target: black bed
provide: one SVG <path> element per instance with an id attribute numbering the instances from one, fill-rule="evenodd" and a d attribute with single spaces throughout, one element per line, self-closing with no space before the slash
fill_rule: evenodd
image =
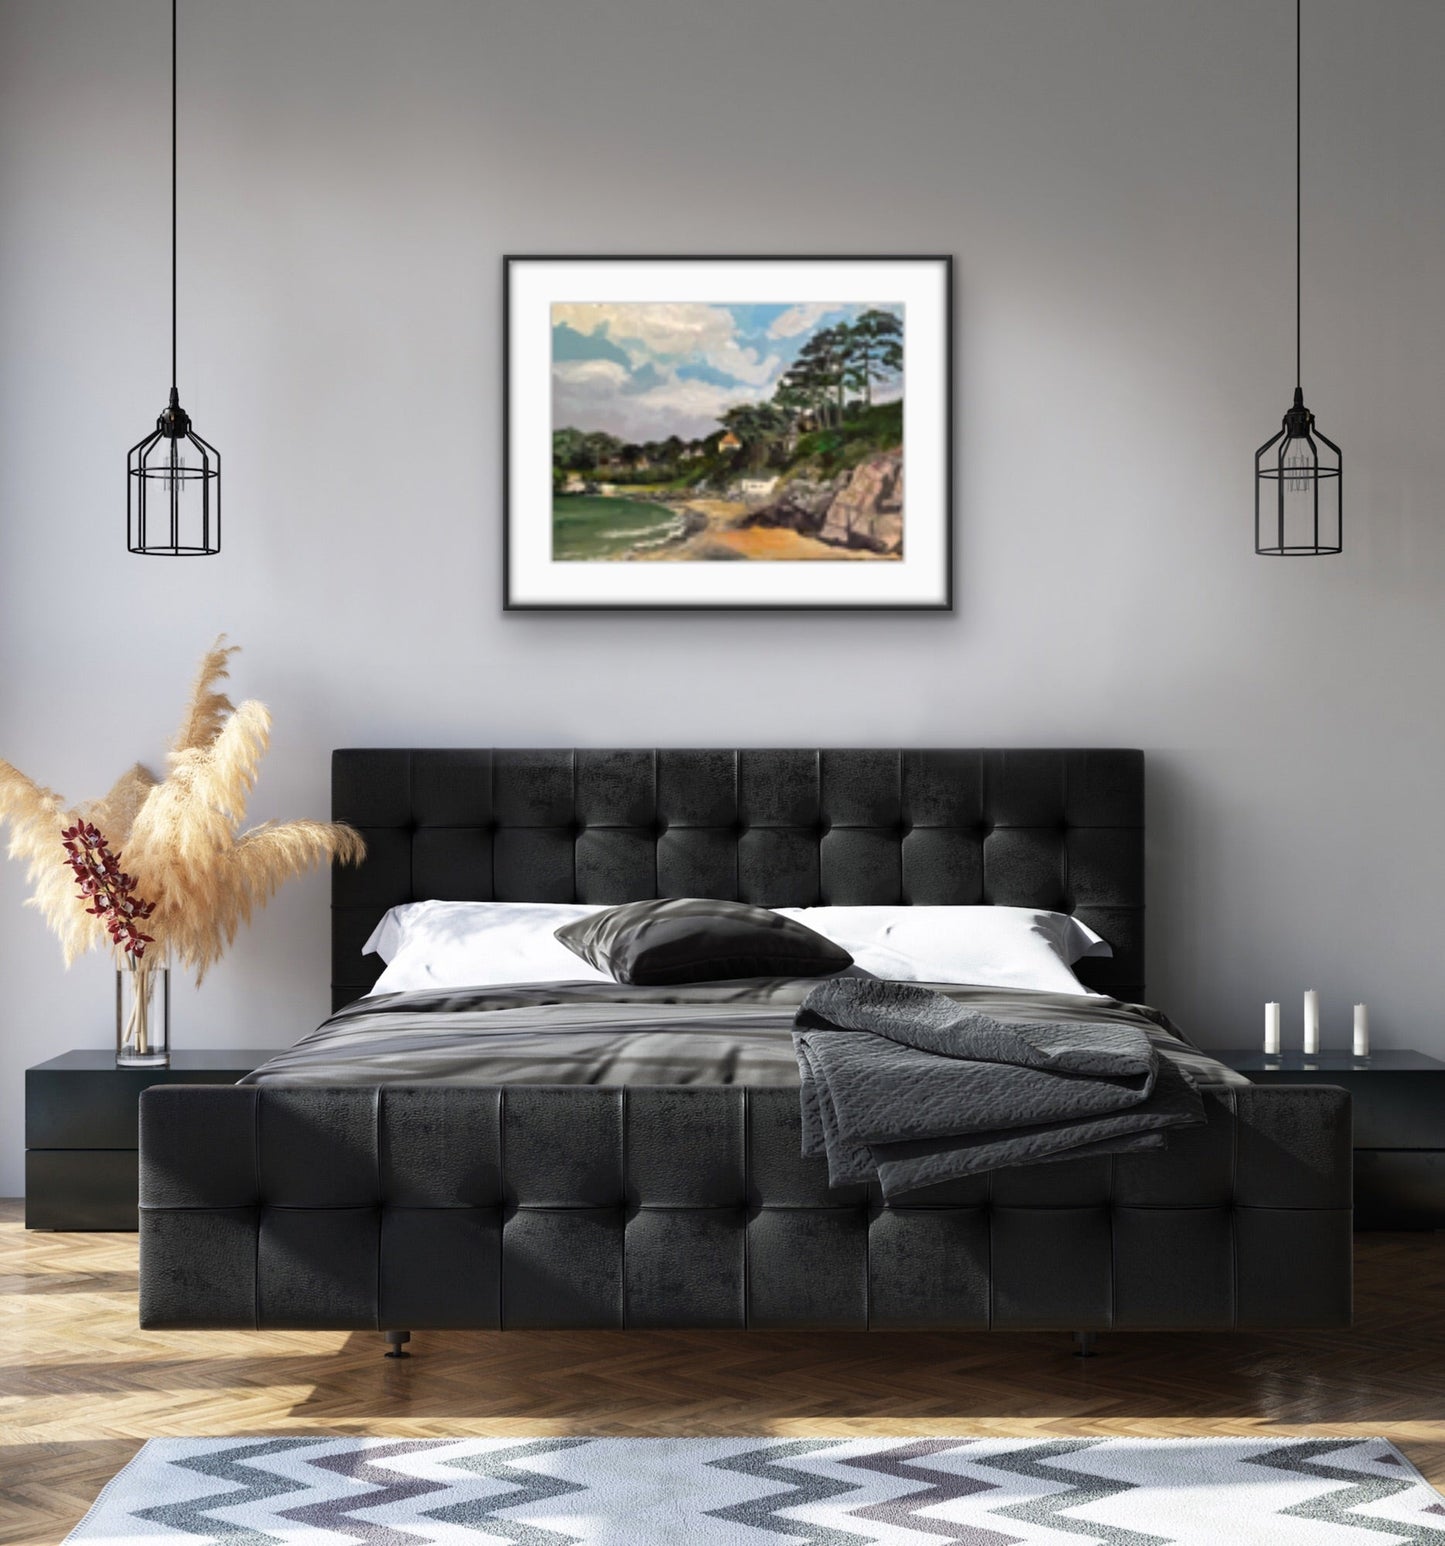
<path id="1" fill-rule="evenodd" d="M 935 1189 L 917 1204 L 887 1204 L 873 1185 L 830 1189 L 823 1161 L 801 1156 L 797 1091 L 763 1086 L 249 1085 L 149 1089 L 141 1109 L 141 1322 L 143 1326 L 362 1329 L 713 1327 L 1177 1329 L 1341 1325 L 1350 1319 L 1350 1130 L 1347 1095 L 1326 1087 L 1206 1089 L 1207 1125 L 1174 1133 L 1166 1153 L 1085 1158 L 997 1171 Z M 333 877 L 333 1005 L 340 1010 L 368 990 L 381 966 L 360 947 L 388 907 L 419 899 L 616 902 L 659 896 L 713 896 L 770 905 L 1013 905 L 1072 912 L 1111 942 L 1114 956 L 1078 963 L 1086 984 L 1125 1001 L 1144 1002 L 1143 757 L 1137 750 L 343 750 L 333 757 L 333 812 L 366 835 L 368 860 Z"/>

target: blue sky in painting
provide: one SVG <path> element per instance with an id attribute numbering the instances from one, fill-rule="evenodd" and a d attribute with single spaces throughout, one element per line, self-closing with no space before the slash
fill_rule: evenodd
<path id="1" fill-rule="evenodd" d="M 876 306 L 903 315 L 903 305 L 872 301 L 846 305 L 823 303 L 557 303 L 552 306 L 553 426 L 605 431 L 636 442 L 672 434 L 692 439 L 714 431 L 720 414 L 734 404 L 767 399 L 812 333 Z"/>

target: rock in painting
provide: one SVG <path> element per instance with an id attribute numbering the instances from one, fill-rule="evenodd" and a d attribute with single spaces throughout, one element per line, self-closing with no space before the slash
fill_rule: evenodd
<path id="1" fill-rule="evenodd" d="M 822 540 L 844 546 L 862 547 L 874 552 L 893 554 L 901 551 L 903 531 L 903 463 L 901 453 L 892 452 L 868 458 L 855 469 L 846 486 L 832 499 L 818 534 Z"/>
<path id="2" fill-rule="evenodd" d="M 775 501 L 750 513 L 747 524 L 787 528 L 808 535 L 817 536 L 822 528 L 832 502 L 848 481 L 848 474 L 843 474 L 833 480 L 817 481 L 801 478 L 791 480 L 780 488 Z"/>

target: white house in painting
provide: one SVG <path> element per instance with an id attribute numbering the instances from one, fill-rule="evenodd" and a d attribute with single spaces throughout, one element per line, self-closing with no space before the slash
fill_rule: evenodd
<path id="1" fill-rule="evenodd" d="M 746 477 L 739 480 L 738 489 L 742 498 L 748 501 L 765 499 L 771 496 L 779 481 L 777 476 L 769 477 Z"/>

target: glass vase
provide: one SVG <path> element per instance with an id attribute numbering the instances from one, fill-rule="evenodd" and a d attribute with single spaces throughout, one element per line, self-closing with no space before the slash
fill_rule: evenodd
<path id="1" fill-rule="evenodd" d="M 169 1023 L 169 970 L 161 960 L 127 958 L 117 965 L 116 996 L 116 1065 L 122 1067 L 166 1067 L 170 1062 Z"/>

